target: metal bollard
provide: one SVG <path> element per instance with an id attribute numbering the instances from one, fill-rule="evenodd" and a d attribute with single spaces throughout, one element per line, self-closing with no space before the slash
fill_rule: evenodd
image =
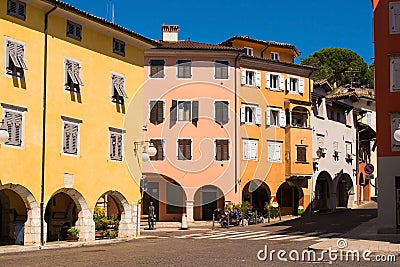
<path id="1" fill-rule="evenodd" d="M 215 214 L 213 214 L 212 217 L 212 230 L 214 230 L 215 216 Z"/>
<path id="2" fill-rule="evenodd" d="M 257 210 L 255 210 L 255 223 L 257 226 L 257 221 L 258 217 L 257 214 Z"/>
<path id="3" fill-rule="evenodd" d="M 229 213 L 228 211 L 227 218 L 227 227 L 229 230 Z"/>

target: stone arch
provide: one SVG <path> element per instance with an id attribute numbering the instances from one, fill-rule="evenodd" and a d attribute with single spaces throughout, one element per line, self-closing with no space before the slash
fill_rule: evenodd
<path id="1" fill-rule="evenodd" d="M 337 179 L 336 190 L 336 206 L 339 207 L 348 207 L 350 202 L 350 207 L 354 201 L 355 192 L 354 189 L 354 185 L 350 175 L 346 173 L 344 173 Z"/>
<path id="2" fill-rule="evenodd" d="M 132 209 L 126 198 L 119 192 L 117 191 L 106 191 L 100 198 L 106 195 L 112 198 L 114 201 L 117 207 L 119 215 L 118 237 L 128 237 L 134 235 L 135 227 L 135 223 L 132 216 Z"/>
<path id="3" fill-rule="evenodd" d="M 298 208 L 300 204 L 300 202 L 304 203 L 304 195 L 303 191 L 299 186 L 294 183 L 290 181 L 285 181 L 287 182 L 282 183 L 278 189 L 277 191 L 276 198 L 281 210 L 281 214 L 284 215 L 298 215 Z"/>
<path id="4" fill-rule="evenodd" d="M 333 195 L 333 181 L 331 176 L 328 172 L 324 171 L 323 171 L 318 174 L 315 184 L 313 201 L 312 205 L 315 210 L 327 210 L 332 209 L 332 205 L 331 200 Z"/>
<path id="5" fill-rule="evenodd" d="M 264 209 L 266 204 L 270 202 L 271 198 L 271 191 L 269 187 L 264 181 L 258 179 L 254 179 L 250 181 L 243 187 L 242 194 L 242 200 L 243 202 L 247 201 L 250 202 L 253 207 L 261 211 L 265 210 Z"/>
<path id="6" fill-rule="evenodd" d="M 27 213 L 27 219 L 24 224 L 24 245 L 29 245 L 40 244 L 40 209 L 34 196 L 28 189 L 21 185 L 15 184 L 11 184 L 0 185 L 0 191 L 7 189 L 12 191 L 18 195 L 21 198 L 25 205 Z"/>
<path id="7" fill-rule="evenodd" d="M 194 216 L 195 220 L 212 220 L 212 215 L 215 209 L 220 208 L 224 209 L 225 203 L 225 198 L 222 190 L 216 186 L 212 185 L 206 185 L 201 187 L 196 191 L 194 199 Z"/>
<path id="8" fill-rule="evenodd" d="M 76 206 L 77 210 L 77 219 L 74 226 L 80 230 L 79 237 L 79 241 L 88 241 L 95 240 L 95 225 L 93 220 L 93 216 L 92 212 L 88 207 L 87 203 L 82 194 L 75 189 L 69 188 L 62 188 L 53 193 L 49 200 L 49 203 L 52 198 L 61 193 L 68 195 L 74 202 Z"/>

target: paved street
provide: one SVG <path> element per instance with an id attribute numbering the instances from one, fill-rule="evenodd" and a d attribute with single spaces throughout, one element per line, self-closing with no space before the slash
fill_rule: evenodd
<path id="1" fill-rule="evenodd" d="M 338 236 L 350 230 L 361 223 L 377 216 L 373 206 L 367 206 L 362 209 L 341 211 L 333 214 L 327 214 L 304 218 L 300 218 L 271 225 L 266 224 L 243 227 L 235 227 L 213 231 L 206 229 L 202 231 L 144 231 L 142 239 L 114 244 L 65 249 L 47 250 L 14 254 L 0 255 L 0 266 L 102 266 L 106 265 L 121 266 L 197 266 L 201 265 L 240 266 L 282 266 L 282 262 L 278 261 L 275 254 L 274 261 L 259 261 L 256 254 L 267 245 L 268 251 L 285 249 L 285 251 L 296 250 L 300 252 L 312 245 L 322 240 Z M 345 263 L 341 262 L 334 262 L 333 265 L 350 266 L 376 266 L 376 263 L 356 262 Z M 318 266 L 329 262 L 307 263 L 294 263 L 284 262 L 285 266 L 294 264 Z"/>

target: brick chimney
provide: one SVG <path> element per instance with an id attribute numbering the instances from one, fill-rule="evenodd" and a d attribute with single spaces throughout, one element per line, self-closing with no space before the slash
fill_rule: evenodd
<path id="1" fill-rule="evenodd" d="M 178 34 L 179 26 L 177 25 L 164 25 L 163 23 L 162 28 L 162 40 L 164 41 L 173 42 L 177 42 L 178 40 Z"/>

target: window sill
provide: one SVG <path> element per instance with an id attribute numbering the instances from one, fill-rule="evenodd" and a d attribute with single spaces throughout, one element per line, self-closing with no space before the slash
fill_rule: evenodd
<path id="1" fill-rule="evenodd" d="M 297 161 L 294 163 L 299 164 L 310 164 L 310 162 L 304 161 L 306 162 L 302 161 Z"/>
<path id="2" fill-rule="evenodd" d="M 266 88 L 267 90 L 275 92 L 282 92 L 285 90 L 281 90 L 277 88 Z"/>

